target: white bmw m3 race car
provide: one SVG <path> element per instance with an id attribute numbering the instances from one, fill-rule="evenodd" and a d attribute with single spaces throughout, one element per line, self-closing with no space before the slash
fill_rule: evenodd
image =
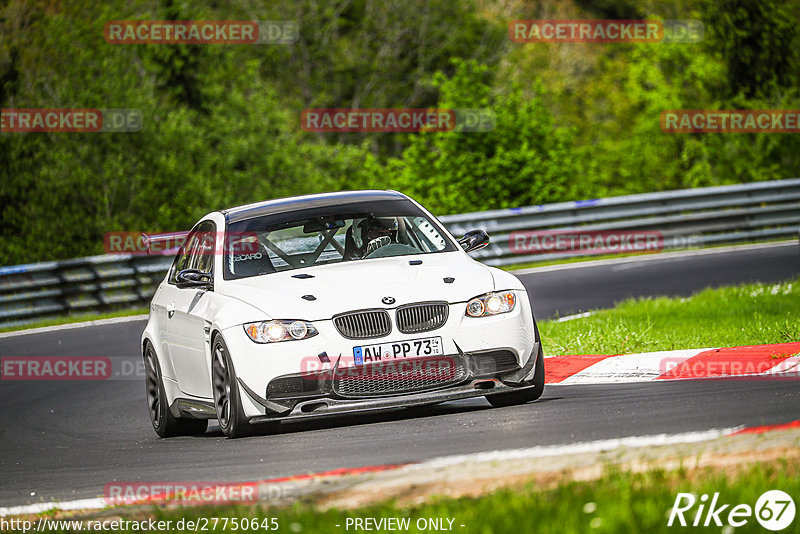
<path id="1" fill-rule="evenodd" d="M 544 361 L 538 331 L 525 288 L 515 276 L 477 262 L 466 253 L 487 245 L 489 238 L 483 230 L 471 231 L 457 241 L 433 215 L 409 197 L 394 191 L 356 191 L 278 199 L 210 213 L 193 227 L 153 298 L 141 345 L 146 372 L 146 395 L 153 428 L 162 437 L 203 433 L 210 419 L 217 419 L 226 437 L 248 436 L 282 420 L 425 405 L 483 395 L 496 408 L 539 399 L 544 389 Z"/>

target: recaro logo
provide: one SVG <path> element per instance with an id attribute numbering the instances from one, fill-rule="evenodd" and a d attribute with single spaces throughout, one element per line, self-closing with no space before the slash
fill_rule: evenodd
<path id="1" fill-rule="evenodd" d="M 709 503 L 709 494 L 700 495 L 699 503 L 690 526 L 684 514 L 691 516 L 690 512 L 698 502 L 698 498 L 692 493 L 678 493 L 670 513 L 667 526 L 672 527 L 677 518 L 677 524 L 683 527 L 689 526 L 696 527 L 709 527 L 712 523 L 718 527 L 724 526 L 721 519 L 726 518 L 726 524 L 737 528 L 745 525 L 754 515 L 759 524 L 764 528 L 773 531 L 780 531 L 785 529 L 793 522 L 796 512 L 795 504 L 792 498 L 785 492 L 778 490 L 770 490 L 762 494 L 756 502 L 754 508 L 747 504 L 738 504 L 731 508 L 730 504 L 718 505 L 720 493 L 715 491 Z"/>
<path id="2" fill-rule="evenodd" d="M 254 253 L 252 254 L 244 254 L 236 256 L 237 255 L 233 256 L 234 261 L 244 261 L 256 259 L 260 259 L 263 257 L 261 253 Z"/>

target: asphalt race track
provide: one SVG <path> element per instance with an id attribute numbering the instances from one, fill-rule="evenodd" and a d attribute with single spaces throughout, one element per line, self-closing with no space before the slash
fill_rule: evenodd
<path id="1" fill-rule="evenodd" d="M 425 408 L 284 424 L 277 434 L 227 441 L 213 424 L 204 436 L 159 440 L 152 430 L 145 407 L 143 381 L 90 382 L 0 381 L 0 506 L 101 496 L 105 484 L 114 481 L 214 481 L 263 479 L 338 468 L 406 462 L 446 455 L 621 437 L 789 422 L 799 417 L 800 389 L 795 381 L 695 380 L 689 381 L 616 385 L 549 386 L 541 400 L 528 405 L 492 410 L 484 399 L 474 399 Z M 531 295 L 538 319 L 603 307 L 630 296 L 661 295 L 686 295 L 703 288 L 758 280 L 772 282 L 800 275 L 800 248 L 797 243 L 742 250 L 520 274 Z M 143 321 L 128 322 L 0 338 L 0 356 L 136 356 Z"/>

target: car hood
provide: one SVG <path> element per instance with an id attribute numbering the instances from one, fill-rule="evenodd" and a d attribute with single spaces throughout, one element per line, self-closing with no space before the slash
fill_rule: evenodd
<path id="1" fill-rule="evenodd" d="M 338 263 L 275 273 L 226 282 L 217 290 L 222 294 L 244 302 L 261 310 L 268 318 L 283 319 L 324 320 L 342 312 L 370 308 L 391 308 L 412 302 L 431 301 L 464 302 L 473 297 L 494 289 L 493 275 L 487 267 L 458 252 L 423 255 L 403 256 Z M 394 298 L 395 302 L 387 305 L 381 302 L 384 297 Z M 315 300 L 304 300 L 305 295 L 313 295 Z M 297 278 L 298 275 L 310 275 L 314 278 Z M 408 262 L 420 260 L 422 264 L 412 265 Z M 445 283 L 444 278 L 453 278 L 453 282 Z"/>

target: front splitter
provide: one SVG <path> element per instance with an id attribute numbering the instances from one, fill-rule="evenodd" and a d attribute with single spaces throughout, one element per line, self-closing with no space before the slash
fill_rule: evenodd
<path id="1" fill-rule="evenodd" d="M 518 387 L 511 387 L 504 384 L 499 379 L 477 379 L 465 384 L 444 389 L 411 394 L 398 395 L 394 396 L 362 399 L 339 399 L 327 397 L 316 398 L 299 402 L 288 414 L 259 416 L 248 419 L 250 423 L 318 418 L 330 415 L 352 414 L 435 404 L 444 402 L 531 389 L 536 386 Z"/>

